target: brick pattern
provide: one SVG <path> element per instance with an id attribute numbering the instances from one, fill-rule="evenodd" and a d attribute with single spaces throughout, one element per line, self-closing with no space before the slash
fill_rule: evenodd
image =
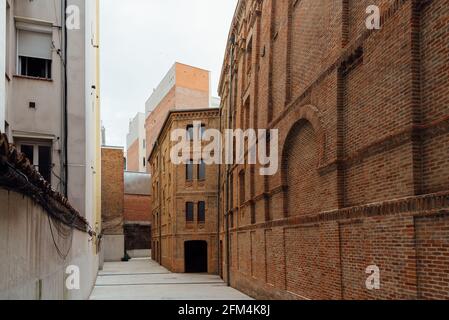
<path id="1" fill-rule="evenodd" d="M 170 133 L 176 129 L 185 129 L 195 121 L 200 121 L 209 129 L 219 127 L 219 110 L 214 108 L 209 110 L 187 111 L 172 111 L 167 120 L 162 126 L 162 131 L 155 148 L 151 154 L 149 163 L 151 167 L 152 177 L 152 252 L 153 258 L 165 267 L 174 272 L 185 272 L 185 254 L 184 250 L 186 241 L 207 241 L 208 272 L 212 274 L 218 274 L 218 254 L 217 219 L 218 211 L 217 196 L 218 192 L 217 187 L 218 165 L 206 165 L 206 178 L 198 181 L 198 166 L 194 165 L 192 182 L 186 180 L 186 165 L 175 165 L 171 162 L 170 155 L 171 148 L 175 143 L 170 141 Z M 186 202 L 194 202 L 194 222 L 186 222 Z M 198 222 L 198 204 L 201 200 L 205 202 L 205 223 Z M 203 146 L 209 144 L 204 141 Z"/>
<path id="2" fill-rule="evenodd" d="M 152 223 L 152 208 L 151 210 L 152 201 L 151 196 L 124 194 L 124 220 L 127 222 L 145 222 Z"/>
<path id="3" fill-rule="evenodd" d="M 124 225 L 125 245 L 125 250 L 145 250 L 151 249 L 151 225 L 133 224 L 128 223 Z"/>
<path id="4" fill-rule="evenodd" d="M 122 148 L 116 148 L 102 147 L 102 195 L 101 199 L 102 205 L 102 225 L 103 233 L 109 235 L 123 234 L 124 193 L 124 153 Z"/>
<path id="5" fill-rule="evenodd" d="M 246 108 L 250 110 L 249 123 L 256 128 L 279 128 L 281 169 L 275 176 L 261 177 L 249 166 L 230 167 L 230 203 L 226 204 L 226 166 L 221 167 L 220 236 L 224 252 L 230 251 L 229 261 L 226 254 L 220 255 L 220 274 L 235 287 L 257 298 L 318 299 L 448 299 L 447 238 L 449 223 L 449 44 L 449 0 L 350 0 L 328 1 L 324 0 L 258 1 L 239 1 L 231 30 L 235 35 L 236 45 L 228 44 L 219 89 L 222 100 L 221 126 L 226 129 L 229 113 L 232 126 L 242 128 L 248 122 Z M 369 31 L 365 28 L 366 7 L 373 4 L 381 6 L 382 30 Z M 381 273 L 381 290 L 367 290 L 365 283 L 368 276 L 365 271 L 369 265 L 378 265 Z M 227 219 L 231 220 L 229 242 L 225 228 Z M 244 188 L 239 187 L 241 172 L 245 173 Z M 252 39 L 252 51 L 246 51 L 248 39 Z M 239 200 L 243 192 L 246 198 L 243 204 Z M 251 75 L 248 74 L 248 58 L 251 64 Z"/>
<path id="6" fill-rule="evenodd" d="M 183 110 L 208 108 L 210 103 L 209 72 L 201 69 L 178 63 L 175 63 L 175 84 L 155 108 L 147 117 L 145 123 L 147 160 L 151 152 L 168 114 L 171 110 Z M 146 171 L 151 172 L 148 166 Z"/>

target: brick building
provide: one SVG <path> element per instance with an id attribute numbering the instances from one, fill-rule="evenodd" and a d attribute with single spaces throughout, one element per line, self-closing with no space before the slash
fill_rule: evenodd
<path id="1" fill-rule="evenodd" d="M 189 129 L 195 121 L 201 121 L 203 128 L 210 128 L 219 129 L 219 109 L 214 108 L 200 109 L 171 111 L 166 118 L 149 158 L 152 174 L 152 210 L 153 214 L 152 243 L 152 254 L 154 259 L 173 272 L 206 272 L 214 274 L 218 274 L 218 192 L 217 188 L 218 166 L 214 165 L 207 166 L 201 161 L 197 164 L 192 163 L 177 165 L 173 164 L 170 157 L 171 147 L 176 143 L 170 141 L 170 133 L 175 129 Z M 192 150 L 192 160 L 195 158 Z"/>
<path id="2" fill-rule="evenodd" d="M 125 245 L 125 249 L 130 257 L 150 257 L 151 241 L 152 204 L 151 191 L 151 178 L 150 174 L 131 172 L 124 172 L 124 223 Z"/>
<path id="3" fill-rule="evenodd" d="M 162 128 L 162 124 L 171 110 L 180 110 L 201 109 L 210 107 L 214 101 L 211 97 L 210 92 L 210 72 L 202 69 L 176 62 L 168 72 L 148 100 L 145 107 L 146 111 L 145 129 L 146 135 L 146 153 L 147 159 L 151 152 L 154 144 Z M 151 168 L 147 168 L 148 173 Z"/>
<path id="4" fill-rule="evenodd" d="M 449 299 L 449 64 L 449 0 L 335 0 L 262 0 L 240 0 L 232 23 L 220 85 L 222 127 L 279 129 L 279 172 L 273 176 L 259 176 L 257 165 L 221 166 L 220 237 L 219 272 L 233 286 L 256 298 L 325 299 Z M 366 7 L 377 4 L 381 12 L 381 30 L 369 30 L 366 26 Z M 366 271 L 368 266 L 378 266 L 380 273 L 380 290 L 368 290 L 365 283 L 369 275 Z"/>
<path id="5" fill-rule="evenodd" d="M 104 261 L 120 261 L 124 256 L 124 228 L 123 230 L 124 221 L 124 149 L 120 147 L 103 146 L 101 151 L 102 161 L 101 201 L 102 207 L 102 245 L 104 249 Z"/>

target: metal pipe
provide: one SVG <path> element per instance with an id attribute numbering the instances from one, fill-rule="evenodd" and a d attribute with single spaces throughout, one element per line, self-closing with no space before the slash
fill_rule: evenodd
<path id="1" fill-rule="evenodd" d="M 159 262 L 162 266 L 162 203 L 163 199 L 161 198 L 162 194 L 161 190 L 162 186 L 162 179 L 161 164 L 161 160 L 162 152 L 163 151 L 159 150 L 158 159 L 158 179 L 159 181 L 158 186 L 159 212 L 159 218 L 158 216 L 159 224 L 159 231 L 158 229 L 159 235 L 159 243 L 158 247 L 159 251 L 158 254 L 159 258 Z M 158 149 L 160 147 L 159 140 L 155 141 Z"/>
<path id="2" fill-rule="evenodd" d="M 221 260 L 222 256 L 220 242 L 221 244 L 220 233 L 220 213 L 221 205 L 220 207 L 221 200 L 220 202 L 221 196 L 221 160 L 218 164 L 217 171 L 217 251 L 218 271 L 219 275 L 223 273 L 221 273 L 222 265 Z M 221 120 L 222 114 L 221 115 L 222 109 L 223 108 L 220 108 L 219 113 L 219 129 L 221 133 L 222 131 L 222 124 Z M 220 154 L 220 160 L 224 159 L 223 158 L 222 150 L 222 146 L 221 145 Z"/>
<path id="3" fill-rule="evenodd" d="M 63 52 L 63 77 L 64 81 L 63 96 L 63 143 L 64 165 L 64 169 L 60 168 L 65 171 L 63 177 L 64 193 L 67 198 L 68 196 L 68 183 L 69 179 L 68 174 L 68 96 L 67 92 L 68 88 L 67 81 L 67 59 L 68 55 L 67 53 L 68 43 L 67 39 L 68 35 L 66 23 L 67 19 L 67 0 L 64 0 L 63 11 L 62 17 L 64 17 L 62 22 L 64 47 Z"/>

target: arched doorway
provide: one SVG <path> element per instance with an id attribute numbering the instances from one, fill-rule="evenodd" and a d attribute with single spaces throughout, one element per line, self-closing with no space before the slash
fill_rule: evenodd
<path id="1" fill-rule="evenodd" d="M 185 262 L 185 273 L 208 273 L 208 246 L 206 241 L 185 241 L 185 250 L 184 254 Z"/>

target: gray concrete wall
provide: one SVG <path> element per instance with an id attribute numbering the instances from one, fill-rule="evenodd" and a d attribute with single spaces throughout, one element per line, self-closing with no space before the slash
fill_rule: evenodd
<path id="1" fill-rule="evenodd" d="M 104 235 L 102 244 L 104 253 L 104 262 L 119 262 L 124 257 L 125 247 L 124 243 L 125 243 L 125 235 Z"/>
<path id="2" fill-rule="evenodd" d="M 20 194 L 0 189 L 0 255 L 0 299 L 25 299 L 29 300 L 46 299 L 86 299 L 90 295 L 98 266 L 98 258 L 94 256 L 83 253 L 88 248 L 92 247 L 88 235 L 78 231 L 74 231 L 73 242 L 69 239 L 62 239 L 55 233 L 56 243 L 61 250 L 66 252 L 72 246 L 70 253 L 65 261 L 58 255 L 52 237 L 49 221 L 46 213 L 41 207 L 34 204 L 32 200 Z M 67 290 L 65 286 L 66 268 L 70 265 L 77 265 L 80 269 L 80 290 Z"/>

